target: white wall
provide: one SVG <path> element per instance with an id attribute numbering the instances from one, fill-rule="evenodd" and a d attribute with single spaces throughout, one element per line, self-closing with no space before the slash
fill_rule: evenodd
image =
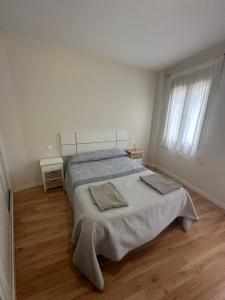
<path id="1" fill-rule="evenodd" d="M 156 73 L 128 66 L 78 52 L 76 49 L 37 40 L 10 32 L 6 32 L 0 38 L 0 46 L 4 47 L 4 36 L 7 51 L 0 52 L 0 61 L 5 66 L 0 72 L 3 78 L 3 93 L 0 98 L 1 112 L 1 126 L 6 148 L 14 188 L 20 188 L 37 184 L 40 180 L 39 158 L 60 155 L 58 132 L 62 130 L 79 129 L 112 129 L 119 128 L 128 130 L 129 138 L 136 138 L 137 146 L 144 149 L 147 156 L 154 98 L 155 94 Z M 53 145 L 53 151 L 46 150 L 49 144 Z"/>
<path id="2" fill-rule="evenodd" d="M 157 122 L 153 123 L 157 125 L 152 130 L 152 144 L 156 144 L 155 150 L 151 148 L 150 164 L 161 167 L 191 184 L 212 199 L 225 208 L 225 123 L 225 68 L 224 66 L 220 85 L 213 101 L 213 108 L 209 120 L 206 137 L 200 150 L 201 155 L 200 160 L 191 160 L 175 154 L 160 146 L 159 143 L 160 130 L 159 129 L 162 118 L 162 112 L 165 105 L 165 97 L 163 97 L 162 91 L 163 83 L 162 85 L 163 72 L 159 77 L 161 81 L 157 95 L 159 95 L 156 101 L 156 105 L 155 110 Z M 224 54 L 225 50 L 225 43 L 218 47 L 214 48 L 187 60 L 173 67 L 165 72 L 165 74 L 191 67 L 195 65 Z"/>
<path id="3" fill-rule="evenodd" d="M 20 118 L 12 84 L 11 77 L 8 60 L 6 47 L 4 35 L 2 31 L 0 31 L 0 129 L 4 143 L 8 162 L 10 171 L 14 180 L 15 185 L 18 177 L 20 182 L 26 182 L 26 172 L 23 171 L 26 169 L 26 154 L 24 146 L 23 136 Z"/>

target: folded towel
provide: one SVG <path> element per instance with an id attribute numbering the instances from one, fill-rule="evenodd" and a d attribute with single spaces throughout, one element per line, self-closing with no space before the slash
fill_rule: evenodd
<path id="1" fill-rule="evenodd" d="M 92 185 L 91 184 L 88 188 L 91 195 L 94 203 L 98 208 L 101 211 L 107 210 L 107 209 L 123 207 L 128 206 L 128 204 L 126 200 L 123 196 L 110 181 L 101 185 L 96 186 Z"/>
<path id="2" fill-rule="evenodd" d="M 149 175 L 141 177 L 140 176 L 141 181 L 142 181 L 153 188 L 161 194 L 166 194 L 173 191 L 181 188 L 183 186 L 164 176 L 162 176 L 158 174 L 151 174 L 153 175 Z"/>

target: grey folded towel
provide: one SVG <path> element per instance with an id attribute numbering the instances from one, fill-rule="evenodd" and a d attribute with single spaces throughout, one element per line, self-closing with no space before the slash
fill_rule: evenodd
<path id="1" fill-rule="evenodd" d="M 142 181 L 153 188 L 161 194 L 166 194 L 173 191 L 181 188 L 183 186 L 164 176 L 162 176 L 158 174 L 151 174 L 153 175 L 149 175 L 141 177 L 140 176 L 141 181 Z"/>
<path id="2" fill-rule="evenodd" d="M 91 184 L 88 188 L 91 195 L 94 203 L 98 208 L 101 211 L 107 210 L 112 208 L 116 208 L 128 206 L 128 204 L 126 200 L 123 196 L 110 181 L 101 185 L 96 186 L 92 185 Z"/>

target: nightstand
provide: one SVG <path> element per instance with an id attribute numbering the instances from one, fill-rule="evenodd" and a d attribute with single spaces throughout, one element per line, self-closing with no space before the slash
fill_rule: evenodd
<path id="1" fill-rule="evenodd" d="M 64 179 L 63 172 L 63 161 L 61 157 L 56 157 L 58 158 L 52 158 L 42 159 L 40 160 L 40 164 L 41 168 L 43 181 L 44 185 L 44 189 L 45 191 L 50 188 L 61 186 L 63 185 L 63 177 Z"/>
<path id="2" fill-rule="evenodd" d="M 135 160 L 141 164 L 143 164 L 143 161 L 144 151 L 143 151 L 139 149 L 129 149 L 125 151 L 128 153 L 128 154 L 130 158 Z"/>

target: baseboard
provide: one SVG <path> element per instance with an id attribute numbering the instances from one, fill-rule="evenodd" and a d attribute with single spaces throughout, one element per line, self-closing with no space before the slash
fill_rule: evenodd
<path id="1" fill-rule="evenodd" d="M 15 254 L 14 237 L 14 206 L 13 197 L 13 193 L 14 192 L 10 191 L 10 207 L 11 225 L 11 240 L 10 238 L 11 246 L 11 294 L 12 300 L 16 300 L 16 279 L 15 262 Z"/>
<path id="2" fill-rule="evenodd" d="M 171 172 L 164 168 L 158 165 L 154 165 L 154 167 L 158 169 L 169 176 L 170 176 L 183 184 L 194 191 L 198 193 L 207 199 L 212 202 L 216 205 L 223 209 L 225 209 L 225 203 L 220 200 L 214 196 L 211 195 L 205 192 L 197 187 L 193 185 L 189 182 Z"/>
<path id="3" fill-rule="evenodd" d="M 22 185 L 18 185 L 20 186 L 13 187 L 13 191 L 16 192 L 17 192 L 31 188 L 43 185 L 43 182 L 42 181 L 38 181 L 36 182 L 32 182 Z"/>

